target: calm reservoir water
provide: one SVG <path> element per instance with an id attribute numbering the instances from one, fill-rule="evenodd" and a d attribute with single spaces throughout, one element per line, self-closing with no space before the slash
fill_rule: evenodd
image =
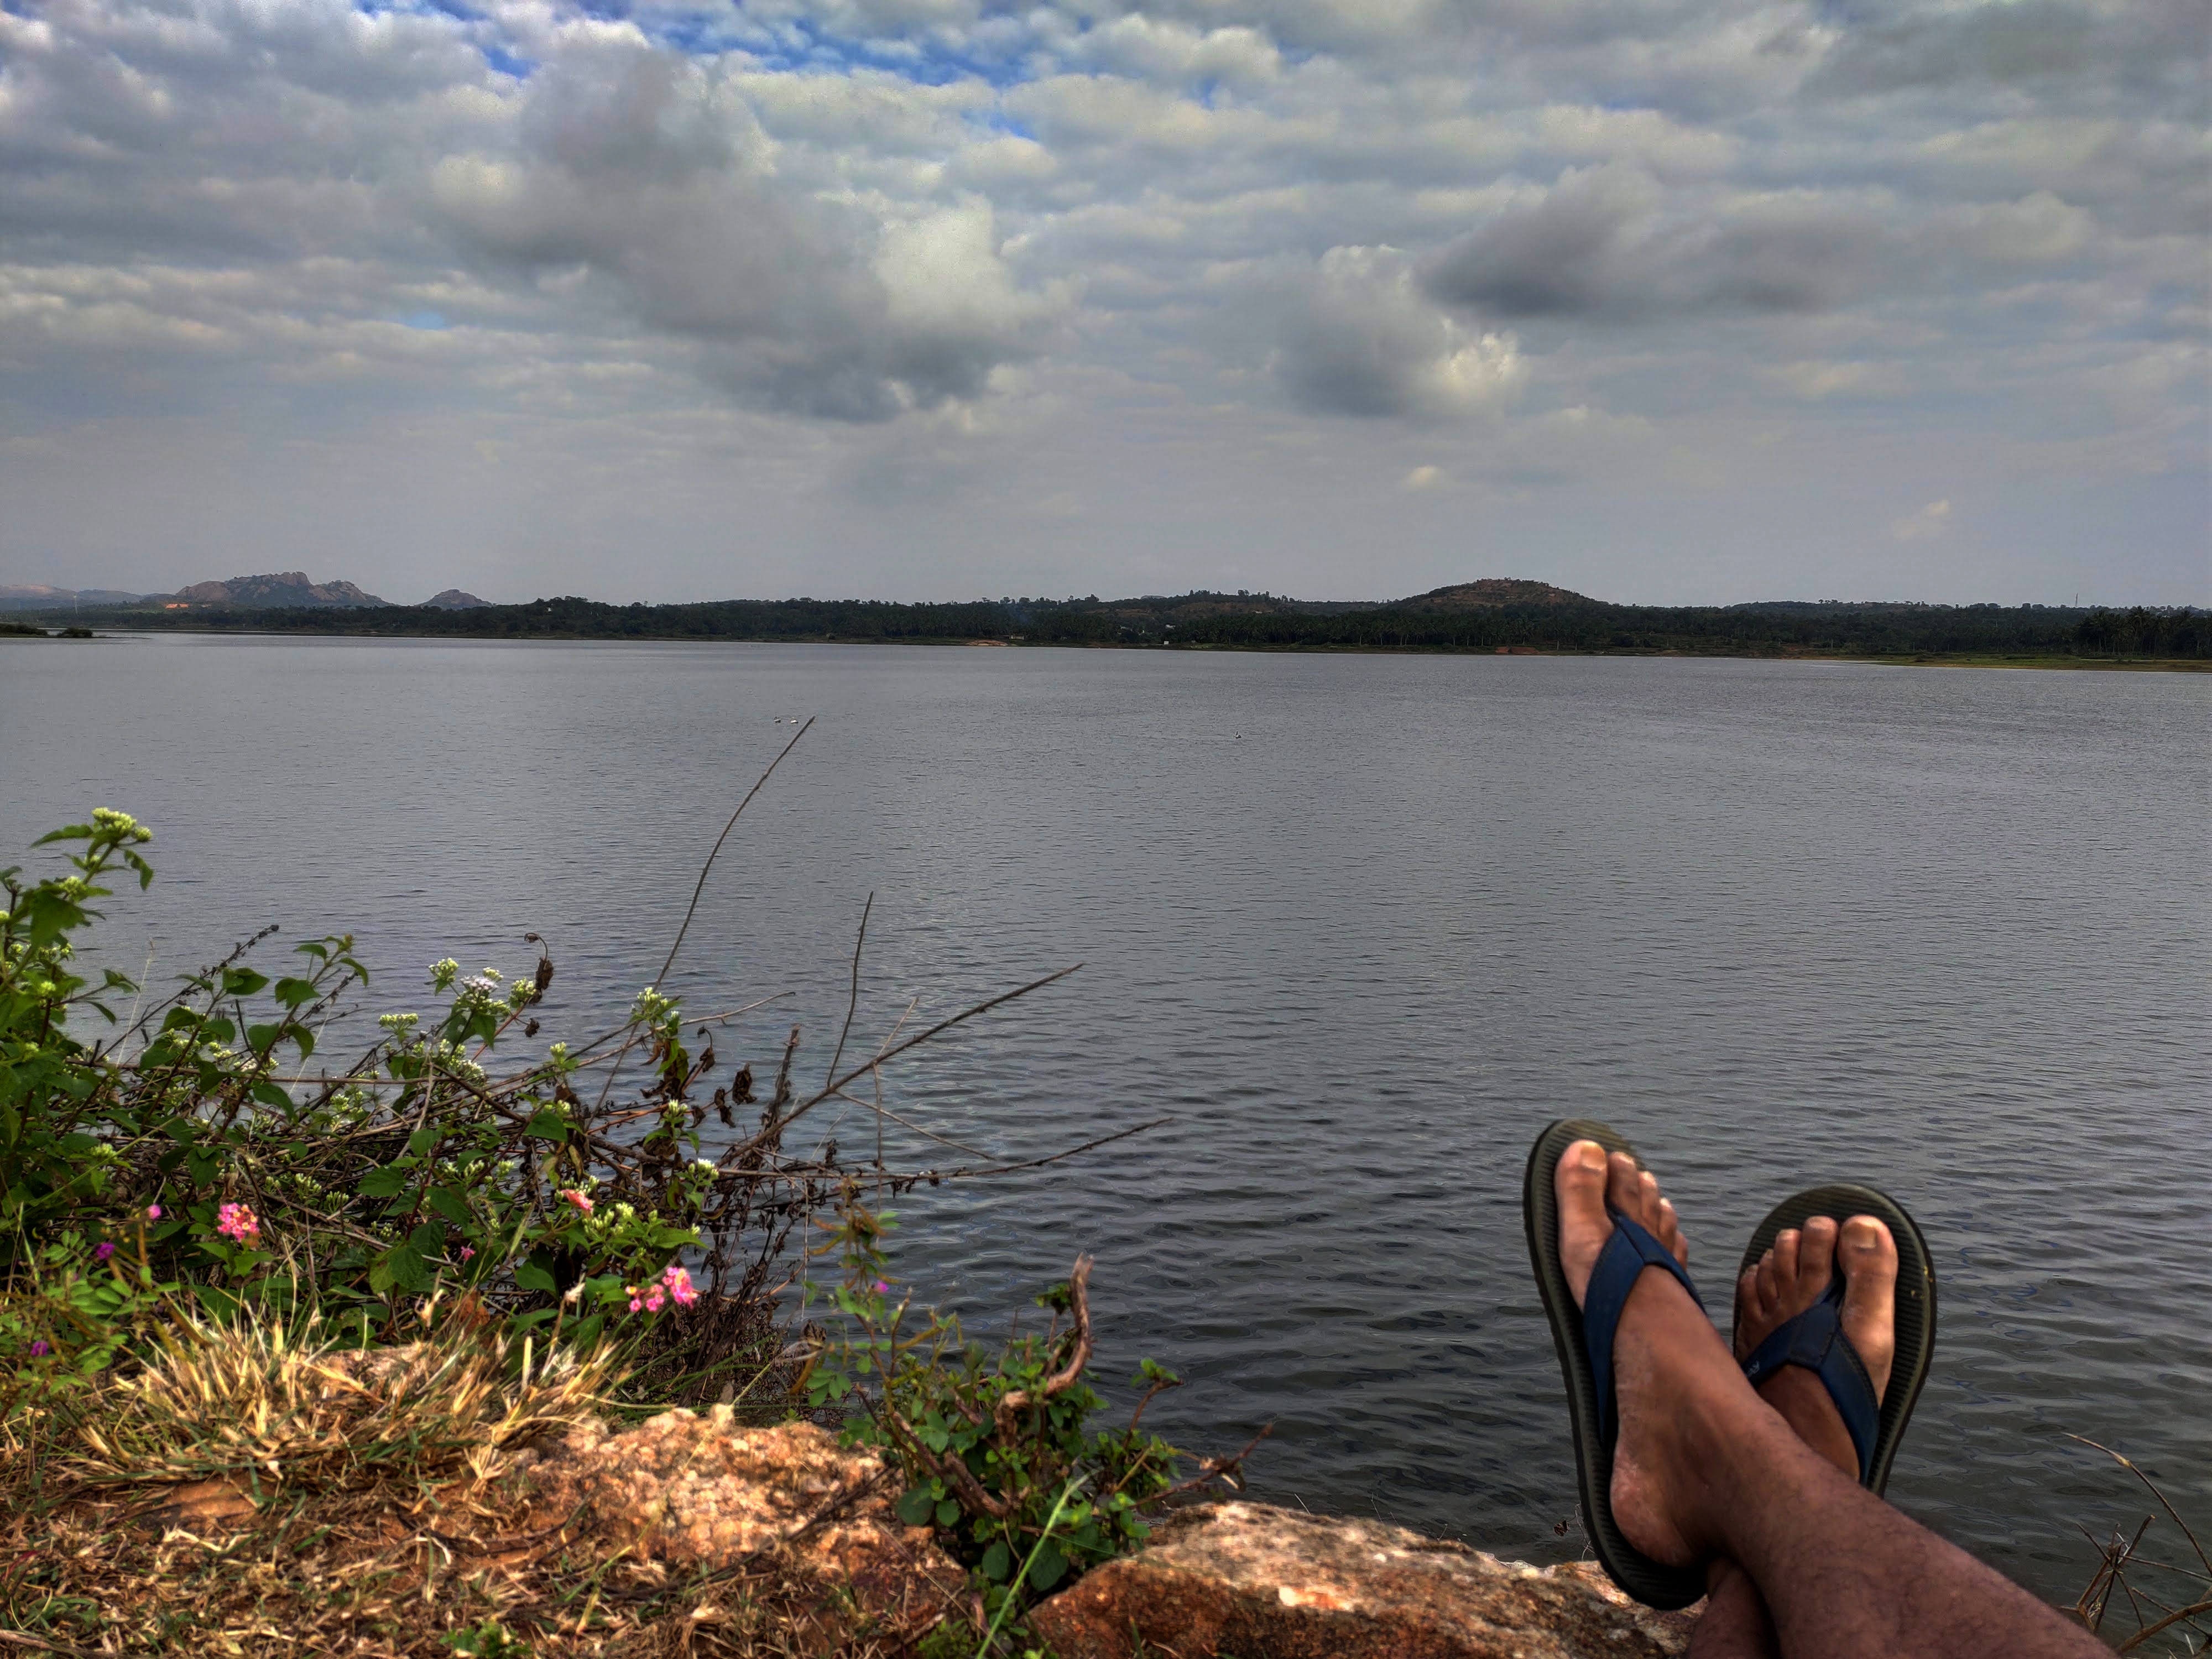
<path id="1" fill-rule="evenodd" d="M 1528 1139 L 1555 1115 L 1603 1115 L 1635 1138 L 1676 1196 L 1715 1311 L 1748 1229 L 1775 1199 L 1824 1177 L 1879 1183 L 1920 1217 L 1941 1263 L 1942 1346 L 1891 1496 L 2045 1593 L 2072 1598 L 2091 1562 L 2079 1534 L 2145 1513 L 2136 1490 L 2068 1432 L 2124 1447 L 2199 1517 L 2212 1512 L 2212 678 L 1715 661 L 1193 655 L 928 648 L 460 644 L 154 638 L 81 646 L 0 643 L 0 853 L 104 803 L 155 825 L 156 885 L 112 902 L 105 950 L 179 972 L 268 921 L 294 939 L 355 928 L 376 972 L 371 1010 L 421 1007 L 428 961 L 526 967 L 526 929 L 546 934 L 559 962 L 548 1038 L 620 1005 L 658 968 L 703 854 L 732 805 L 802 715 L 820 722 L 749 813 L 715 872 L 675 980 L 698 1012 L 791 990 L 720 1045 L 764 1072 L 791 1021 L 803 1024 L 802 1079 L 828 1064 L 861 902 L 875 894 L 858 1030 L 878 1035 L 919 994 L 922 1018 L 1075 961 L 1082 973 L 916 1055 L 893 1075 L 896 1109 L 969 1146 L 1028 1156 L 1164 1115 L 1168 1126 L 1069 1164 L 910 1200 L 902 1260 L 926 1291 L 988 1322 L 1093 1251 L 1107 1379 L 1152 1354 L 1188 1379 L 1146 1417 L 1193 1447 L 1225 1450 L 1273 1420 L 1254 1486 L 1274 1501 L 1375 1514 L 1537 1559 L 1571 1552 L 1572 1468 L 1552 1347 L 1527 1274 L 1517 1188 Z"/>

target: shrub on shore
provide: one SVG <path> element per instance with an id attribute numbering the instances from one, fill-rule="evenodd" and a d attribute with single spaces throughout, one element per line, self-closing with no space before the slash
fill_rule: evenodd
<path id="1" fill-rule="evenodd" d="M 891 1297 L 883 1216 L 862 1200 L 968 1173 L 840 1164 L 834 1143 L 804 1156 L 786 1148 L 794 1122 L 878 1071 L 884 1061 L 1056 975 L 875 1049 L 804 1099 L 793 1087 L 794 1027 L 761 1098 L 750 1065 L 719 1072 L 713 1033 L 734 1014 L 697 1019 L 649 986 L 611 1030 L 539 1047 L 554 963 L 545 950 L 517 974 L 434 963 L 422 1010 L 385 1013 L 366 1052 L 309 1073 L 331 1024 L 369 982 L 349 935 L 300 943 L 288 973 L 253 965 L 264 933 L 155 1001 L 125 974 L 82 967 L 75 945 L 121 884 L 151 883 L 148 828 L 105 808 L 40 840 L 67 849 L 64 873 L 0 878 L 0 1475 L 25 1522 L 70 1492 L 228 1477 L 293 1505 L 482 1480 L 495 1454 L 581 1412 L 725 1400 L 756 1420 L 839 1415 L 906 1475 L 902 1517 L 932 1528 L 975 1579 L 980 1629 L 946 1632 L 947 1652 L 1004 1651 L 1036 1596 L 1144 1539 L 1142 1513 L 1176 1491 L 1176 1450 L 1139 1428 L 1094 1433 L 1086 1263 L 1042 1299 L 1069 1322 L 987 1355 L 946 1321 Z M 324 1386 L 349 1355 L 401 1347 L 428 1368 L 404 1420 L 360 1421 Z M 796 1341 L 778 1302 L 799 1265 L 792 1242 L 832 1212 L 845 1282 Z M 1138 1376 L 1146 1401 L 1176 1379 L 1147 1362 Z M 708 1115 L 726 1131 L 719 1156 L 701 1152 Z"/>
<path id="2" fill-rule="evenodd" d="M 429 969 L 430 1012 L 387 1012 L 369 1050 L 333 1071 L 301 1075 L 340 1000 L 368 982 L 349 936 L 301 943 L 293 971 L 270 977 L 243 946 L 150 1007 L 121 972 L 79 973 L 73 944 L 118 878 L 150 883 L 144 826 L 106 809 L 41 841 L 75 844 L 68 873 L 35 881 L 0 872 L 0 1264 L 9 1291 L 0 1307 L 0 1408 L 62 1401 L 147 1342 L 177 1306 L 209 1316 L 312 1317 L 356 1346 L 405 1340 L 447 1319 L 491 1325 L 505 1340 L 615 1345 L 638 1388 L 665 1398 L 709 1394 L 735 1371 L 768 1363 L 775 1267 L 792 1226 L 838 1190 L 827 1169 L 781 1156 L 781 1132 L 792 1103 L 787 1063 L 755 1127 L 715 1161 L 700 1156 L 701 1124 L 753 1102 L 746 1074 L 708 1091 L 716 1060 L 707 1024 L 688 1042 L 680 1006 L 648 987 L 616 1030 L 576 1044 L 555 1042 L 496 1073 L 499 1060 L 541 1030 L 536 1010 L 554 975 L 550 954 L 511 978 L 491 968 L 467 976 L 451 958 Z M 617 1098 L 616 1073 L 641 1061 L 641 1084 Z M 86 1018 L 108 1023 L 103 1038 L 81 1034 Z"/>

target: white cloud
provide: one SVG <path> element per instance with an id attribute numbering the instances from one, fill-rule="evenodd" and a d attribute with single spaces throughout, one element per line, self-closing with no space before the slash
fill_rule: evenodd
<path id="1" fill-rule="evenodd" d="M 103 543 L 144 564 L 284 538 L 271 496 L 411 465 L 450 483 L 447 512 L 368 557 L 463 558 L 482 532 L 472 472 L 422 459 L 422 431 L 544 490 L 641 489 L 720 592 L 752 579 L 712 564 L 736 479 L 798 550 L 863 574 L 841 501 L 912 502 L 916 590 L 957 588 L 979 543 L 1018 562 L 1047 538 L 975 535 L 977 502 L 1009 521 L 1051 495 L 1054 546 L 1100 562 L 1069 584 L 1103 591 L 1186 535 L 1194 561 L 1256 545 L 1329 565 L 1334 502 L 1365 489 L 1394 559 L 1431 556 L 1387 532 L 1392 510 L 1425 522 L 1393 480 L 1527 515 L 1511 544 L 1574 550 L 1584 533 L 1629 583 L 1723 568 L 1715 548 L 1754 536 L 1732 492 L 1784 489 L 1808 499 L 1870 476 L 1919 496 L 2007 502 L 2018 518 L 1899 521 L 1995 561 L 2132 560 L 2169 599 L 2200 599 L 2207 317 L 2201 277 L 2212 201 L 2200 20 L 2185 0 L 1838 11 L 1794 1 L 1113 0 L 1083 9 L 969 0 L 653 0 L 610 18 L 569 0 L 381 9 L 337 0 L 46 0 L 0 15 L 0 474 L 21 579 L 39 580 L 118 508 L 89 458 L 163 478 L 179 519 L 205 515 L 203 541 L 140 525 Z M 312 430 L 337 459 L 240 489 L 209 455 L 275 453 Z M 552 518 L 554 542 L 617 510 L 598 497 Z M 88 574 L 146 587 L 210 573 L 120 568 Z M 2085 489 L 2129 535 L 2080 531 Z M 7 457 L 82 455 L 79 470 Z M 1408 473 L 1407 430 L 1433 459 Z"/>
<path id="2" fill-rule="evenodd" d="M 1910 389 L 1910 378 L 1901 363 L 1858 361 L 1801 360 L 1777 365 L 1768 371 L 1770 377 L 1796 398 L 1812 403 L 1840 397 L 1894 397 L 1903 395 Z"/>
<path id="3" fill-rule="evenodd" d="M 1914 512 L 1893 520 L 1890 526 L 1891 538 L 1898 542 L 1912 542 L 1930 539 L 1943 534 L 1950 527 L 1952 504 L 1948 499 L 1939 499 L 1927 503 Z"/>

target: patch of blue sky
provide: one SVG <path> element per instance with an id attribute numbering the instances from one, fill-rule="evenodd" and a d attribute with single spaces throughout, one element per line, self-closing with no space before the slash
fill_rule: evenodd
<path id="1" fill-rule="evenodd" d="M 397 317 L 394 320 L 410 329 L 428 331 L 441 331 L 451 326 L 442 313 L 435 311 L 422 311 Z"/>
<path id="2" fill-rule="evenodd" d="M 452 0 L 353 0 L 353 9 L 368 15 L 394 14 L 419 16 L 441 16 L 468 23 L 478 23 L 484 21 L 484 13 Z"/>
<path id="3" fill-rule="evenodd" d="M 964 117 L 967 125 L 976 129 L 1038 142 L 1036 131 L 1029 124 L 1011 114 L 1001 106 L 995 105 L 967 112 Z"/>
<path id="4" fill-rule="evenodd" d="M 534 61 L 516 56 L 497 42 L 483 44 L 479 50 L 488 65 L 500 73 L 519 79 L 527 79 L 537 66 Z"/>
<path id="5" fill-rule="evenodd" d="M 939 86 L 975 79 L 1003 89 L 1027 78 L 1021 58 L 949 45 L 944 39 L 924 33 L 863 38 L 838 34 L 804 19 L 781 21 L 769 35 L 744 41 L 744 48 L 767 70 L 848 73 L 859 70 L 875 70 L 923 85 Z M 657 19 L 647 30 L 672 46 L 684 46 L 677 28 Z"/>
<path id="6" fill-rule="evenodd" d="M 765 46 L 772 42 L 776 29 L 746 17 L 740 9 L 719 9 L 713 10 L 655 10 L 630 14 L 630 19 L 652 41 L 690 57 L 714 57 L 738 50 L 758 57 Z"/>

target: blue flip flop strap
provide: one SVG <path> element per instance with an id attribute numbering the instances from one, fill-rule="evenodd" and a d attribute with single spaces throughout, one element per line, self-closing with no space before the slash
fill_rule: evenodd
<path id="1" fill-rule="evenodd" d="M 1879 1431 L 1880 1405 L 1864 1364 L 1841 1329 L 1840 1311 L 1845 1285 L 1838 1276 L 1820 1301 L 1771 1332 L 1743 1364 L 1745 1376 L 1754 1386 L 1786 1366 L 1797 1364 L 1817 1375 L 1836 1407 L 1857 1453 L 1863 1484 L 1871 1462 Z"/>
<path id="2" fill-rule="evenodd" d="M 1611 1364 L 1613 1339 L 1628 1297 L 1645 1267 L 1659 1267 L 1676 1278 L 1703 1308 L 1702 1300 L 1688 1275 L 1669 1250 L 1638 1224 L 1609 1206 L 1615 1229 L 1602 1249 L 1586 1287 L 1583 1310 L 1583 1334 L 1592 1364 L 1600 1413 L 1600 1435 L 1608 1447 L 1615 1438 L 1615 1401 Z"/>

